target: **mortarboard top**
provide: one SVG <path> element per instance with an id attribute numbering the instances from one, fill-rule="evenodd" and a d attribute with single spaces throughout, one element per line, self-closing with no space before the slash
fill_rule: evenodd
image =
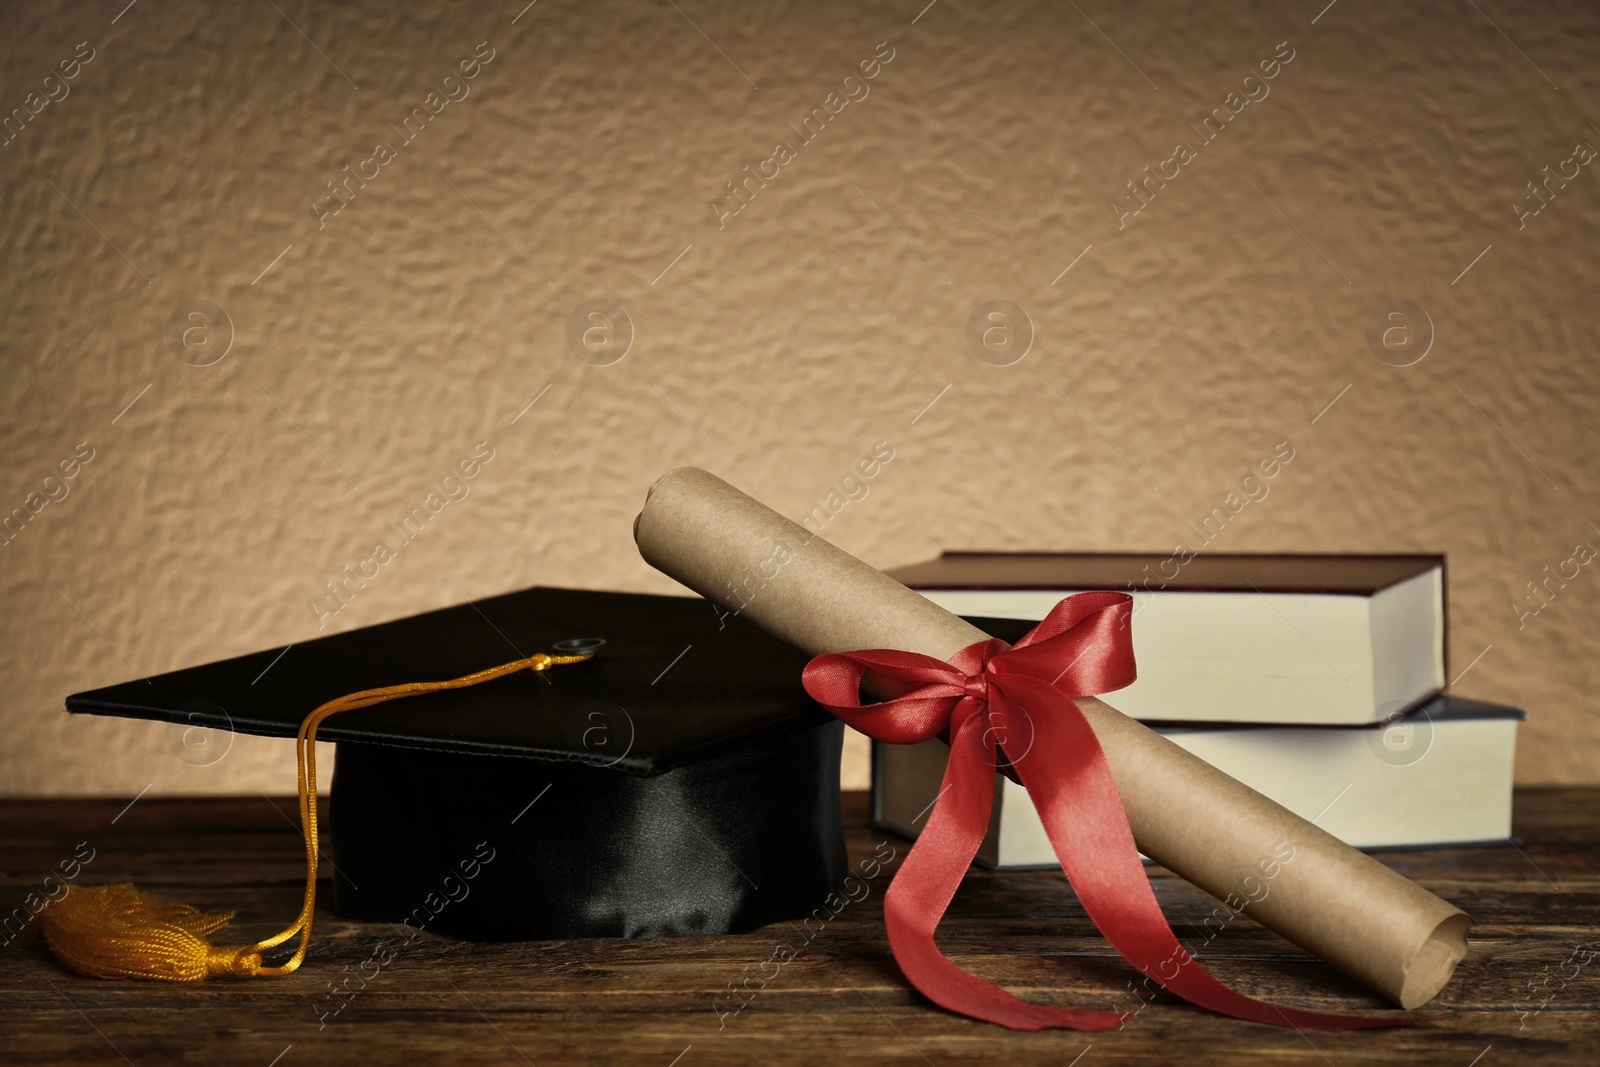
<path id="1" fill-rule="evenodd" d="M 584 764 L 646 777 L 723 753 L 754 740 L 830 722 L 832 717 L 806 696 L 799 682 L 806 655 L 700 599 L 538 587 L 295 644 L 282 654 L 274 649 L 75 694 L 65 702 L 70 712 L 140 718 L 268 736 L 293 737 L 309 710 L 342 694 L 404 682 L 449 678 L 505 661 L 602 639 L 591 661 L 540 674 L 524 671 L 488 685 L 417 697 L 337 716 L 320 730 L 319 740 L 416 748 L 445 754 L 510 756 Z M 618 705 L 604 737 L 589 716 L 595 700 Z"/>
<path id="2" fill-rule="evenodd" d="M 594 659 L 538 673 L 524 670 L 471 688 L 415 696 L 332 716 L 317 736 L 338 743 L 328 819 L 333 835 L 334 911 L 483 939 L 729 933 L 809 914 L 836 890 L 846 872 L 838 803 L 839 723 L 806 696 L 799 682 L 806 656 L 699 598 L 535 588 L 300 643 L 191 668 L 72 695 L 68 711 L 147 719 L 292 738 L 309 712 L 335 697 L 369 688 L 450 678 L 540 652 L 593 648 Z"/>

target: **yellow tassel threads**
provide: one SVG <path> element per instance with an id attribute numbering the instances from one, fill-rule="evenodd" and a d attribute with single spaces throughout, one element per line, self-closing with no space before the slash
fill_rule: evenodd
<path id="1" fill-rule="evenodd" d="M 41 918 L 44 937 L 53 954 L 73 971 L 95 978 L 131 978 L 192 983 L 216 974 L 253 975 L 261 968 L 260 954 L 251 948 L 214 948 L 206 938 L 231 921 L 232 913 L 207 914 L 187 905 L 162 903 L 128 884 L 77 887 L 47 908 Z"/>
<path id="2" fill-rule="evenodd" d="M 233 913 L 206 914 L 188 905 L 160 902 L 129 884 L 75 887 L 38 916 L 46 943 L 63 966 L 93 978 L 194 982 L 214 976 L 281 976 L 295 971 L 305 957 L 311 933 L 319 852 L 318 837 L 315 740 L 321 722 L 332 715 L 414 695 L 473 686 L 522 670 L 539 671 L 592 658 L 590 654 L 555 656 L 541 653 L 447 681 L 404 684 L 350 693 L 323 704 L 305 718 L 297 735 L 299 795 L 307 868 L 302 910 L 294 923 L 276 935 L 250 946 L 214 946 L 207 939 L 233 919 Z M 261 954 L 299 935 L 294 955 L 277 966 L 265 966 Z"/>

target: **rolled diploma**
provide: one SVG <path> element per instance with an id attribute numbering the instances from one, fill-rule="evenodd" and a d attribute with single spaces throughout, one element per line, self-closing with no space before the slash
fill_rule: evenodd
<path id="1" fill-rule="evenodd" d="M 1247 787 L 1095 698 L 1077 700 L 1103 747 L 1140 851 L 1220 900 L 1250 899 L 1264 885 L 1266 895 L 1245 904 L 1244 911 L 1265 926 L 1409 1009 L 1425 1004 L 1446 984 L 1465 951 L 1470 918 L 1451 904 Z M 813 655 L 876 648 L 900 649 L 943 659 L 990 636 L 770 509 L 707 471 L 679 467 L 653 485 L 635 525 L 635 540 L 645 561 L 697 592 Z M 1285 842 L 1295 851 L 1269 879 L 1259 865 Z"/>

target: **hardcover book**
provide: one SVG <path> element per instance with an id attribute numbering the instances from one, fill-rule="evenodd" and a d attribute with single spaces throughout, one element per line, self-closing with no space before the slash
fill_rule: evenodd
<path id="1" fill-rule="evenodd" d="M 1136 601 L 1131 627 L 1139 676 L 1132 685 L 1102 698 L 1113 707 L 1143 721 L 1230 722 L 1351 725 L 1385 721 L 1441 692 L 1446 682 L 1444 558 L 1440 556 L 1174 555 L 948 552 L 937 559 L 887 572 L 945 609 L 961 615 L 1037 621 L 1070 593 L 1099 589 L 1128 591 Z"/>
<path id="2" fill-rule="evenodd" d="M 1157 732 L 1226 773 L 1355 847 L 1368 849 L 1505 843 L 1511 835 L 1512 767 L 1517 726 L 1526 716 L 1518 709 L 1452 696 L 1440 696 L 1394 722 L 1358 727 L 1299 727 L 1155 725 Z M 938 790 L 949 751 L 941 741 L 909 746 L 873 745 L 873 824 L 914 839 Z M 995 869 L 1053 868 L 1059 865 L 1028 794 L 1019 784 L 997 774 L 994 809 L 988 833 L 978 854 L 978 862 Z"/>

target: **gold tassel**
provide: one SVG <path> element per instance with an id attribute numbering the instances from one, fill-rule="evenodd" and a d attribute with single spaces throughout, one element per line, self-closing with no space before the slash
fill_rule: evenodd
<path id="1" fill-rule="evenodd" d="M 233 913 L 207 914 L 187 905 L 162 903 L 127 883 L 117 885 L 77 887 L 47 907 L 40 918 L 44 938 L 53 954 L 66 966 L 80 974 L 104 979 L 131 978 L 191 983 L 215 975 L 254 976 L 261 968 L 261 955 L 252 947 L 213 947 L 206 938 L 232 920 Z"/>
<path id="2" fill-rule="evenodd" d="M 557 656 L 541 653 L 447 681 L 396 685 L 347 694 L 319 706 L 303 721 L 297 736 L 300 811 L 306 852 L 307 875 L 302 909 L 295 922 L 275 936 L 249 946 L 213 946 L 207 938 L 231 921 L 234 913 L 206 914 L 188 905 L 160 902 L 129 884 L 76 887 L 45 908 L 38 918 L 48 947 L 62 964 L 83 976 L 106 979 L 126 978 L 191 983 L 217 975 L 244 977 L 285 975 L 297 969 L 305 957 L 311 932 L 319 854 L 315 754 L 315 737 L 321 722 L 332 715 L 409 696 L 476 685 L 525 669 L 537 671 L 590 659 L 590 654 Z M 281 965 L 264 966 L 261 954 L 299 935 L 295 953 Z"/>

